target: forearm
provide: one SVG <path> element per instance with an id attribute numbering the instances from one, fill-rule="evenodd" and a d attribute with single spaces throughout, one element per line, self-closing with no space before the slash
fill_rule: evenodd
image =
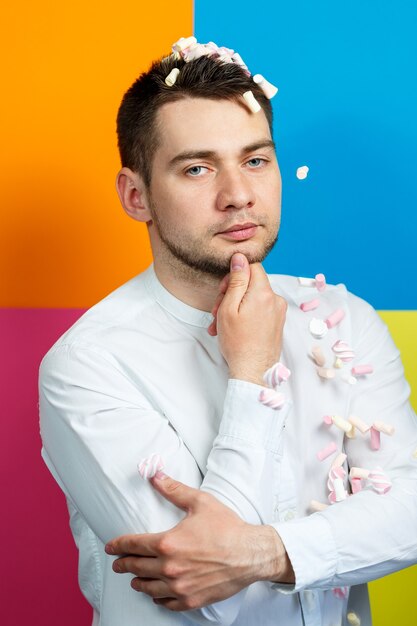
<path id="1" fill-rule="evenodd" d="M 243 380 L 229 379 L 223 414 L 218 433 L 207 461 L 207 471 L 200 488 L 212 494 L 232 509 L 245 521 L 251 524 L 261 524 L 269 522 L 272 518 L 275 491 L 279 475 L 278 469 L 280 464 L 283 447 L 283 429 L 292 405 L 288 402 L 279 410 L 275 410 L 261 404 L 258 399 L 260 391 L 265 387 Z"/>

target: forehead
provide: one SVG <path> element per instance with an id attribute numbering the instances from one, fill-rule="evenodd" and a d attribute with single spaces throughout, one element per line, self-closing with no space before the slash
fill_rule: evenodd
<path id="1" fill-rule="evenodd" d="M 245 104 L 226 100 L 212 100 L 200 98 L 185 98 L 174 102 L 166 103 L 158 110 L 157 121 L 160 137 L 160 142 L 157 154 L 161 157 L 169 158 L 175 153 L 186 150 L 210 150 L 227 154 L 235 151 L 239 151 L 241 147 L 260 140 L 271 137 L 268 122 L 263 110 L 253 114 Z"/>

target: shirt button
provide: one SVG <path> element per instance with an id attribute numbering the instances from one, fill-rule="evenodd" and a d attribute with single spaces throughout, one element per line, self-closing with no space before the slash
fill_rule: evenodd
<path id="1" fill-rule="evenodd" d="M 289 510 L 287 510 L 284 515 L 284 521 L 289 521 L 295 518 L 295 511 L 291 509 Z"/>

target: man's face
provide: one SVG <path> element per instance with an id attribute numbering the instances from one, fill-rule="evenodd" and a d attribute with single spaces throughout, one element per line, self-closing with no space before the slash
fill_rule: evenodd
<path id="1" fill-rule="evenodd" d="M 164 105 L 158 112 L 158 121 L 161 143 L 154 156 L 149 196 L 152 220 L 149 230 L 154 256 L 161 255 L 166 260 L 173 256 L 185 267 L 221 278 L 229 271 L 230 258 L 237 251 L 246 255 L 250 263 L 261 262 L 277 241 L 280 218 L 281 194 L 281 177 L 266 117 L 263 111 L 252 113 L 244 105 L 224 100 L 211 100 L 198 98 L 182 100 Z M 234 226 L 252 223 L 255 227 L 234 237 L 222 232 Z"/>

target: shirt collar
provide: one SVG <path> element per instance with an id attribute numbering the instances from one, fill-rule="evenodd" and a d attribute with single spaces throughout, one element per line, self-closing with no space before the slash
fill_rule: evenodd
<path id="1" fill-rule="evenodd" d="M 213 317 L 211 313 L 193 307 L 185 303 L 177 298 L 164 287 L 158 279 L 154 269 L 153 262 L 144 273 L 145 283 L 148 290 L 161 307 L 178 319 L 192 325 L 206 328 L 211 324 Z"/>

